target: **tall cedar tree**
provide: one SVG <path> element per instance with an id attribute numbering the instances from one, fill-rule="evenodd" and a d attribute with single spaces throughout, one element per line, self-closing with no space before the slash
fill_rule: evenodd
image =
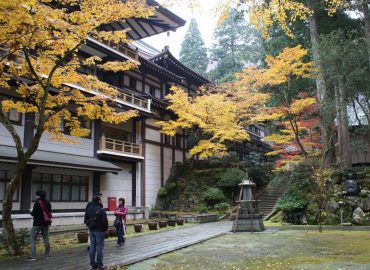
<path id="1" fill-rule="evenodd" d="M 194 18 L 192 18 L 188 30 L 181 45 L 180 56 L 180 61 L 188 67 L 196 72 L 201 75 L 205 75 L 209 60 L 208 57 L 206 48 L 200 32 L 198 28 L 198 24 Z"/>
<path id="2" fill-rule="evenodd" d="M 223 82 L 235 80 L 234 73 L 241 70 L 245 64 L 256 63 L 261 59 L 262 51 L 262 41 L 257 31 L 250 27 L 244 17 L 233 8 L 230 13 L 230 16 L 217 27 L 213 35 L 216 42 L 211 49 L 211 60 L 217 62 L 217 67 L 209 73 L 209 78 L 216 81 Z"/>

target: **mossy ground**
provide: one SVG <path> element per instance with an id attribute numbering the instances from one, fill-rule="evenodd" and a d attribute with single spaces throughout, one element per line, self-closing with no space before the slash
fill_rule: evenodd
<path id="1" fill-rule="evenodd" d="M 195 269 L 204 270 L 209 269 L 274 270 L 370 270 L 370 262 L 369 250 L 370 244 L 370 232 L 325 231 L 321 233 L 314 231 L 281 231 L 273 233 L 244 233 L 230 234 L 220 237 L 174 252 L 120 269 L 133 270 L 166 270 Z"/>

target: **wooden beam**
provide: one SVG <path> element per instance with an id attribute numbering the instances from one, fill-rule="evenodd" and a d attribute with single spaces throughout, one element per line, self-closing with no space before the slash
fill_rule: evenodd
<path id="1" fill-rule="evenodd" d="M 143 118 L 141 122 L 141 138 L 143 143 L 142 144 L 142 154 L 144 157 L 144 159 L 142 163 L 141 164 L 141 206 L 145 206 L 146 200 L 145 202 L 146 191 L 145 193 L 146 185 L 146 177 L 145 173 L 146 165 L 146 160 L 145 153 L 146 147 L 145 143 L 146 139 L 145 126 L 145 118 Z"/>

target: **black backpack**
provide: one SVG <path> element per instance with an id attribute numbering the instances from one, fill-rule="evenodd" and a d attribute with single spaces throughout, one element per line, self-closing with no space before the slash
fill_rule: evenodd
<path id="1" fill-rule="evenodd" d="M 87 225 L 89 229 L 94 229 L 96 227 L 97 223 L 97 218 L 100 212 L 100 209 L 98 209 L 93 217 L 89 219 L 86 221 L 86 225 Z"/>

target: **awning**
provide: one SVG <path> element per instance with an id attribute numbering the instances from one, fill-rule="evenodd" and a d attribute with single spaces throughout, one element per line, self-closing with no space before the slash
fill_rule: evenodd
<path id="1" fill-rule="evenodd" d="M 38 150 L 31 156 L 28 164 L 33 165 L 39 165 L 51 167 L 55 167 L 71 169 L 80 169 L 93 171 L 110 172 L 117 172 L 121 171 L 121 168 L 109 162 L 100 160 L 96 158 L 83 156 L 60 153 Z M 9 146 L 0 145 L 0 162 L 17 163 L 17 153 L 15 147 Z"/>

